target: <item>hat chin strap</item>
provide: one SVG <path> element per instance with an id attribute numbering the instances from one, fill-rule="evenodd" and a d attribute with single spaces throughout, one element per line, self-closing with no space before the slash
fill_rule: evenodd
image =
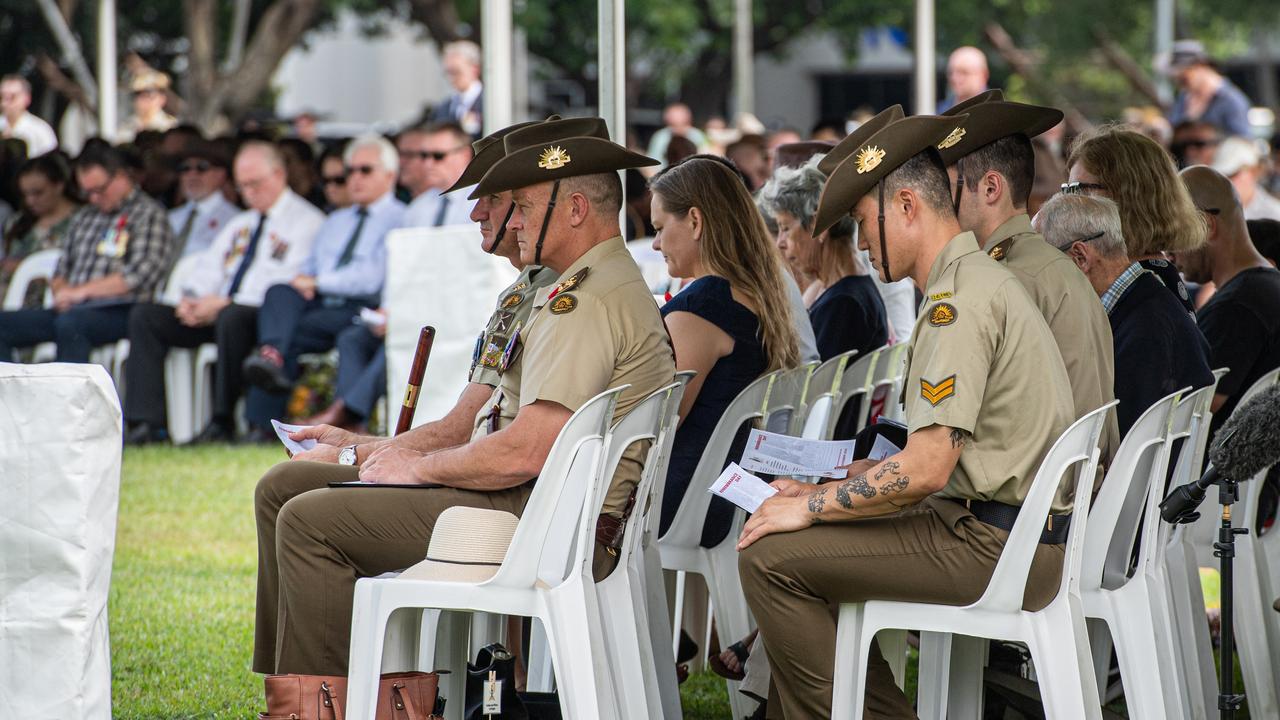
<path id="1" fill-rule="evenodd" d="M 541 255 L 544 241 L 549 225 L 550 218 L 557 201 L 558 190 L 560 186 L 560 179 L 554 181 L 549 200 L 547 210 L 544 216 L 538 239 L 535 248 L 535 252 L 534 265 L 541 265 Z"/>
<path id="2" fill-rule="evenodd" d="M 507 225 L 514 212 L 515 205 L 513 201 L 509 206 L 505 216 L 495 235 L 495 239 L 489 248 L 484 251 L 490 254 L 495 254 L 497 249 L 505 236 Z"/>
<path id="3" fill-rule="evenodd" d="M 957 172 L 956 192 L 954 199 L 954 210 L 958 219 L 961 199 L 963 193 L 964 185 L 964 177 L 962 163 L 962 159 L 956 161 L 955 167 Z"/>
<path id="4" fill-rule="evenodd" d="M 878 183 L 878 225 L 882 257 L 881 261 L 885 282 L 889 283 L 894 281 L 890 271 L 885 234 L 884 180 L 882 178 Z"/>

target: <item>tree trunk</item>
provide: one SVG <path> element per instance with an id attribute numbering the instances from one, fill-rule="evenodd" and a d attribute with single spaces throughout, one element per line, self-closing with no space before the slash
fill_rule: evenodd
<path id="1" fill-rule="evenodd" d="M 451 0 L 410 0 L 410 18 L 422 24 L 436 44 L 441 47 L 447 43 L 462 38 L 457 32 L 459 20 L 455 3 Z M 473 39 L 479 43 L 480 39 L 478 33 Z"/>

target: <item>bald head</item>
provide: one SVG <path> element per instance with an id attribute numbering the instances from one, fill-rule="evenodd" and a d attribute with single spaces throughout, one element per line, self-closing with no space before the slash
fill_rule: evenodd
<path id="1" fill-rule="evenodd" d="M 1196 207 L 1203 212 L 1216 216 L 1220 222 L 1243 223 L 1243 211 L 1237 194 L 1233 185 L 1227 177 L 1205 165 L 1194 165 L 1180 171 L 1180 177 L 1187 188 Z"/>
<path id="2" fill-rule="evenodd" d="M 989 70 L 985 54 L 978 47 L 964 46 L 953 51 L 949 57 L 947 68 L 947 78 L 949 86 L 957 102 L 963 102 L 987 90 L 989 78 Z"/>

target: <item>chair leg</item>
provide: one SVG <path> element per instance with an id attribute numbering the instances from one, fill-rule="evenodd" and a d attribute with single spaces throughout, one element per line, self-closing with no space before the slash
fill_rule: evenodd
<path id="1" fill-rule="evenodd" d="M 1087 634 L 1084 629 L 1082 615 L 1077 611 L 1069 610 L 1065 601 L 1058 609 L 1048 608 L 1030 621 L 1031 631 L 1026 639 L 1035 665 L 1042 700 L 1048 720 L 1101 720 L 1101 708 L 1088 645 Z"/>
<path id="2" fill-rule="evenodd" d="M 862 707 L 861 693 L 865 690 L 859 690 L 858 682 L 865 684 L 866 653 L 862 652 L 861 637 L 864 605 L 860 602 L 840 605 L 838 613 L 833 678 L 832 718 L 850 719 L 861 717 Z"/>
<path id="3" fill-rule="evenodd" d="M 435 644 L 433 669 L 447 669 L 451 673 L 440 676 L 439 691 L 447 700 L 445 716 L 447 720 L 463 720 L 468 657 L 468 644 L 471 625 L 470 613 L 458 611 L 440 611 L 435 631 Z"/>
<path id="4" fill-rule="evenodd" d="M 989 641 L 985 638 L 962 635 L 953 635 L 951 646 L 948 695 L 949 699 L 950 714 L 946 716 L 954 720 L 981 720 L 984 716 L 985 691 L 984 678 L 988 657 Z"/>
<path id="5" fill-rule="evenodd" d="M 599 663 L 604 661 L 598 637 L 593 637 L 584 621 L 595 610 L 588 605 L 584 592 L 561 592 L 547 603 L 549 615 L 544 619 L 555 668 L 560 704 L 565 720 L 612 720 L 617 717 L 617 710 L 613 707 L 607 671 Z"/>
<path id="6" fill-rule="evenodd" d="M 656 675 L 657 688 L 660 694 L 662 711 L 660 716 L 668 720 L 682 720 L 679 691 L 674 670 L 674 656 L 667 641 L 671 636 L 671 624 L 668 613 L 668 607 L 658 549 L 654 547 L 645 551 L 644 559 L 646 574 L 645 590 L 646 598 L 646 609 L 649 620 L 649 641 L 652 651 L 653 671 Z"/>
<path id="7" fill-rule="evenodd" d="M 381 660 L 382 672 L 398 672 L 417 669 L 415 662 L 417 658 L 421 628 L 422 612 L 416 608 L 400 608 L 390 613 L 386 625 Z"/>
<path id="8" fill-rule="evenodd" d="M 1086 623 L 1095 677 L 1095 682 L 1100 692 L 1099 701 L 1104 704 L 1109 701 L 1106 695 L 1108 685 L 1110 666 L 1110 659 L 1113 647 L 1113 641 L 1106 621 L 1100 618 L 1086 618 Z"/>
<path id="9" fill-rule="evenodd" d="M 535 621 L 532 625 L 530 635 L 530 642 L 528 650 L 529 663 L 527 681 L 527 686 L 530 691 L 539 692 L 552 692 L 554 688 L 554 678 L 549 641 L 545 627 L 541 621 Z"/>
<path id="10" fill-rule="evenodd" d="M 920 637 L 917 708 L 918 716 L 926 718 L 947 718 L 949 702 L 948 694 L 951 674 L 953 635 L 949 633 L 937 632 L 921 632 Z"/>
<path id="11" fill-rule="evenodd" d="M 378 680 L 380 675 L 386 626 L 393 609 L 380 604 L 381 594 L 375 583 L 358 581 L 355 588 L 349 657 L 347 716 L 351 720 L 373 720 L 376 712 Z"/>

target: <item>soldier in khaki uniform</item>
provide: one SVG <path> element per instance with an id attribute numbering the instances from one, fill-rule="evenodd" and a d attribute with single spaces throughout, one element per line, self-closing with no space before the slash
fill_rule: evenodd
<path id="1" fill-rule="evenodd" d="M 448 507 L 461 505 L 521 513 L 553 442 L 569 416 L 587 400 L 610 387 L 629 384 L 618 405 L 619 416 L 674 378 L 674 363 L 660 316 L 640 273 L 620 240 L 617 218 L 622 196 L 616 170 L 657 164 L 610 142 L 602 120 L 579 119 L 540 123 L 516 130 L 503 137 L 503 157 L 488 170 L 472 196 L 485 199 L 511 190 L 516 204 L 507 227 L 516 236 L 524 262 L 538 260 L 559 277 L 555 287 L 535 292 L 526 321 L 514 327 L 498 361 L 499 384 L 476 412 L 468 434 L 443 425 L 425 438 L 442 448 L 428 454 L 388 442 L 363 458 L 355 447 L 339 461 L 360 462 L 358 478 L 374 484 L 437 484 L 445 487 L 329 489 L 328 481 L 353 478 L 353 469 L 330 464 L 289 462 L 276 466 L 261 479 L 256 496 L 259 539 L 260 587 L 254 671 L 345 674 L 354 579 L 406 567 L 422 559 L 437 516 Z M 640 470 L 635 454 L 615 478 L 604 511 L 619 525 Z M 612 568 L 611 555 L 597 548 L 596 567 L 602 573 Z"/>
<path id="2" fill-rule="evenodd" d="M 914 330 L 905 389 L 909 439 L 905 450 L 878 463 L 863 460 L 849 467 L 849 477 L 815 486 L 784 480 L 775 482 L 780 494 L 766 501 L 747 523 L 739 540 L 741 576 L 746 597 L 760 628 L 773 673 L 768 718 L 829 718 L 836 628 L 830 605 L 845 602 L 888 598 L 964 605 L 978 598 L 985 589 L 1021 503 L 1046 452 L 1071 422 L 1073 411 L 1066 372 L 1050 331 L 1013 274 L 980 251 L 973 233 L 961 231 L 954 216 L 946 173 L 935 148 L 955 126 L 954 118 L 914 117 L 894 122 L 872 136 L 835 170 L 825 187 L 816 223 L 818 233 L 848 212 L 860 223 L 860 241 L 885 281 L 909 276 L 927 298 Z M 1043 534 L 1032 567 L 1026 607 L 1041 608 L 1052 599 L 1062 563 L 1069 505 L 1055 502 L 1053 529 Z M 879 652 L 873 652 L 868 670 L 868 705 L 870 717 L 916 717 Z"/>
<path id="3" fill-rule="evenodd" d="M 1078 418 L 1114 400 L 1114 363 L 1113 340 L 1107 315 L 1088 281 L 1078 272 L 1070 272 L 1074 263 L 1033 230 L 1026 210 L 1035 176 L 1035 156 L 1031 139 L 1058 124 L 1064 115 L 1057 109 L 1004 101 L 1000 90 L 986 92 L 943 115 L 949 117 L 966 114 L 937 147 L 956 187 L 955 208 L 961 228 L 975 233 L 983 250 L 1007 267 L 1021 282 L 1050 327 L 1067 370 Z M 1100 443 L 1099 481 L 1120 439 L 1117 417 L 1113 414 L 1107 418 Z"/>

